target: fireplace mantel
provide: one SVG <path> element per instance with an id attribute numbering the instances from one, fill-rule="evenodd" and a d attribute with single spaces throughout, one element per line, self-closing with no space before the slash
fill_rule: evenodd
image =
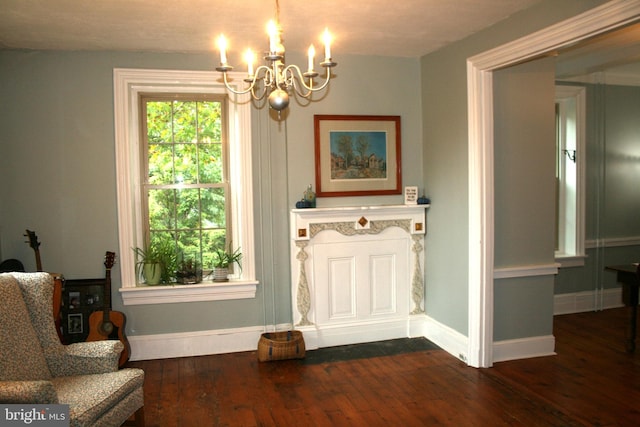
<path id="1" fill-rule="evenodd" d="M 411 336 L 411 318 L 424 315 L 424 239 L 426 232 L 426 210 L 430 205 L 389 205 L 381 206 L 291 209 L 291 267 L 293 283 L 292 287 L 294 327 L 304 332 L 309 349 L 320 347 Z"/>
<path id="2" fill-rule="evenodd" d="M 377 230 L 371 229 L 372 221 L 409 221 L 409 227 L 406 231 L 412 234 L 425 234 L 426 230 L 425 221 L 425 210 L 430 205 L 385 205 L 381 206 L 343 207 L 330 208 L 291 209 L 291 218 L 292 236 L 294 240 L 308 240 L 324 229 L 335 227 L 339 224 L 346 223 L 353 224 L 353 234 L 361 233 L 374 232 Z M 346 226 L 343 230 L 347 232 L 350 227 Z"/>

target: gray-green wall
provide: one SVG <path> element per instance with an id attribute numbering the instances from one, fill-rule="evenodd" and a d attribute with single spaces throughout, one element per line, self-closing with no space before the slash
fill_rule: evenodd
<path id="1" fill-rule="evenodd" d="M 550 265 L 554 264 L 555 234 L 555 191 L 549 191 L 555 188 L 555 63 L 552 57 L 518 65 L 494 72 L 494 195 L 495 205 L 494 264 L 496 268 L 536 265 Z M 553 276 L 544 275 L 532 277 L 500 278 L 494 281 L 494 341 L 534 336 L 552 335 L 553 301 Z"/>
<path id="2" fill-rule="evenodd" d="M 0 259 L 19 258 L 29 271 L 35 271 L 34 254 L 22 237 L 25 229 L 35 230 L 41 243 L 40 250 L 45 270 L 62 273 L 67 279 L 104 277 L 103 258 L 105 251 L 118 249 L 114 139 L 113 68 L 142 68 L 211 70 L 215 55 L 160 54 L 116 52 L 72 52 L 0 51 L 0 177 L 3 183 L 0 189 Z M 118 263 L 113 270 L 113 306 L 127 315 L 128 335 L 140 335 L 291 323 L 288 213 L 309 183 L 315 183 L 314 163 L 313 114 L 345 114 L 400 115 L 402 120 L 402 156 L 404 184 L 423 186 L 419 59 L 343 56 L 336 50 L 337 75 L 323 101 L 304 106 L 293 103 L 286 121 L 278 122 L 271 119 L 267 109 L 253 111 L 254 172 L 257 268 L 259 282 L 257 298 L 247 300 L 167 304 L 123 307 L 117 290 L 120 286 Z M 319 206 L 403 203 L 403 196 L 327 198 L 318 200 Z M 305 58 L 291 54 L 287 60 L 304 64 Z M 118 256 L 134 256 L 127 252 Z"/>
<path id="3" fill-rule="evenodd" d="M 468 335 L 468 276 L 479 273 L 468 270 L 468 151 L 467 85 L 466 62 L 468 58 L 542 29 L 604 3 L 603 1 L 573 0 L 546 0 L 489 28 L 422 58 L 421 63 L 424 147 L 425 152 L 423 164 L 427 193 L 431 196 L 432 204 L 429 213 L 430 228 L 427 237 L 426 276 L 426 311 L 434 319 L 464 334 Z M 550 283 L 540 284 L 540 293 L 512 288 L 503 294 L 496 288 L 494 334 L 496 340 L 550 334 L 550 314 Z M 528 295 L 534 296 L 533 307 L 544 307 L 545 322 L 538 324 L 538 314 L 530 315 L 530 310 L 515 320 L 509 318 L 509 312 L 500 312 L 502 306 L 514 312 Z M 536 230 L 529 230 L 521 239 L 537 240 Z M 508 187 L 519 185 L 519 178 L 515 176 L 511 183 L 502 183 Z M 519 323 L 525 330 L 514 330 L 513 322 Z M 496 205 L 494 210 L 509 209 L 508 205 Z"/>
<path id="4" fill-rule="evenodd" d="M 336 78 L 323 101 L 304 107 L 293 104 L 286 122 L 273 122 L 264 109 L 254 113 L 256 228 L 259 288 L 256 300 L 122 307 L 118 294 L 114 292 L 116 308 L 127 312 L 131 335 L 227 328 L 291 322 L 290 295 L 288 212 L 307 184 L 314 182 L 313 114 L 386 114 L 402 116 L 403 184 L 424 186 L 433 203 L 428 212 L 428 232 L 426 244 L 426 311 L 430 317 L 466 335 L 468 328 L 468 276 L 476 272 L 468 272 L 468 147 L 466 65 L 467 58 L 538 30 L 603 3 L 597 0 L 547 0 L 475 35 L 419 59 L 412 59 L 334 55 L 339 63 Z M 67 278 L 98 277 L 103 275 L 102 257 L 105 251 L 117 248 L 112 75 L 113 67 L 211 70 L 214 55 L 192 55 L 110 52 L 55 52 L 1 51 L 0 56 L 0 176 L 4 184 L 0 190 L 0 258 L 21 258 L 30 270 L 34 269 L 33 254 L 21 237 L 26 227 L 35 230 L 41 238 L 44 267 L 48 270 L 62 272 Z M 546 289 L 542 298 L 526 286 L 497 295 L 497 308 L 535 298 L 533 309 L 523 313 L 516 326 L 536 322 L 543 316 L 542 327 L 533 330 L 506 325 L 509 312 L 496 312 L 496 337 L 506 338 L 540 334 L 548 329 L 548 312 L 530 312 L 537 307 L 548 307 Z M 402 203 L 402 196 L 329 198 L 319 200 L 319 206 L 361 205 Z M 288 62 L 304 63 L 304 58 L 290 55 Z M 114 287 L 120 286 L 116 264 Z"/>

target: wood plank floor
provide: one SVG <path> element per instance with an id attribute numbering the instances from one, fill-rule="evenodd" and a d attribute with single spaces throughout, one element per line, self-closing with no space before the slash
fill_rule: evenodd
<path id="1" fill-rule="evenodd" d="M 497 363 L 490 369 L 473 369 L 440 349 L 330 363 L 306 364 L 296 360 L 259 363 L 255 352 L 238 353 L 186 358 L 131 362 L 127 365 L 145 369 L 145 417 L 147 426 L 505 426 L 640 426 L 640 351 L 629 355 L 623 348 L 628 316 L 626 309 L 611 309 L 606 311 L 557 316 L 553 322 L 557 356 Z"/>

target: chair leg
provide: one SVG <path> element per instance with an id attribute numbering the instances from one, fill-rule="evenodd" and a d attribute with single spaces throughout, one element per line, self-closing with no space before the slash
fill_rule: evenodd
<path id="1" fill-rule="evenodd" d="M 128 426 L 145 427 L 144 410 L 144 406 L 140 408 L 122 425 L 124 426 Z M 134 418 L 133 420 L 130 418 Z"/>
<path id="2" fill-rule="evenodd" d="M 137 427 L 145 427 L 144 407 L 145 406 L 143 406 L 136 411 L 135 416 L 135 422 Z"/>

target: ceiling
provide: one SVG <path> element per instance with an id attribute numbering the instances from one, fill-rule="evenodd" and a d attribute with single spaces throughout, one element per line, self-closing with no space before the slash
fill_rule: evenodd
<path id="1" fill-rule="evenodd" d="M 266 22 L 275 16 L 275 0 L 174 0 L 167 2 L 156 0 L 0 0 L 0 49 L 87 50 L 104 50 L 201 53 L 215 51 L 214 40 L 223 32 L 229 41 L 231 52 L 244 51 L 248 46 L 258 51 L 267 48 Z M 334 59 L 339 62 L 340 55 L 348 54 L 408 57 L 419 57 L 472 34 L 540 1 L 539 0 L 326 0 L 315 2 L 295 0 L 279 0 L 284 43 L 289 51 L 305 52 L 310 43 L 320 44 L 319 37 L 325 27 L 329 28 L 335 39 L 332 49 Z"/>

